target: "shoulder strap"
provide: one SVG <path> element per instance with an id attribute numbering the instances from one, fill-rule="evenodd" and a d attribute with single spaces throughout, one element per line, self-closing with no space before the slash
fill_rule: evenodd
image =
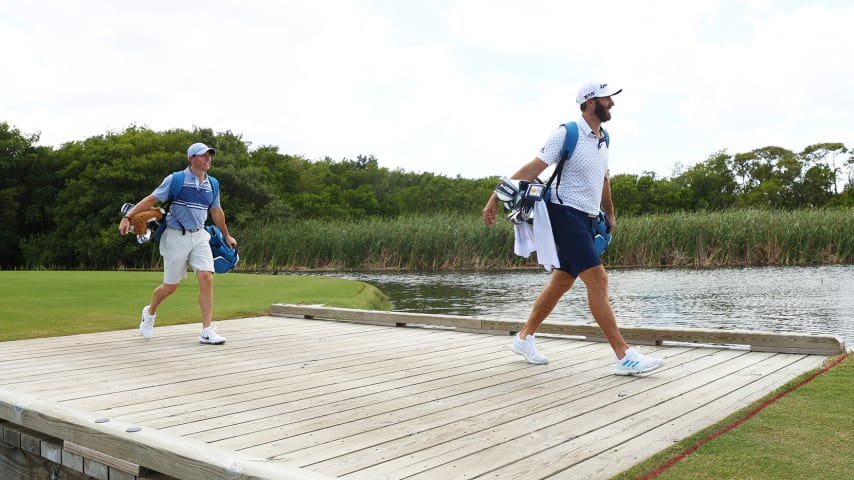
<path id="1" fill-rule="evenodd" d="M 563 145 L 561 151 L 561 156 L 559 162 L 554 171 L 547 184 L 547 188 L 550 187 L 555 178 L 558 178 L 558 183 L 565 161 L 572 156 L 578 141 L 579 134 L 577 124 L 571 121 L 564 124 L 563 125 L 566 131 Z M 557 192 L 557 185 L 555 188 L 555 196 L 562 205 L 564 203 Z"/>
<path id="2" fill-rule="evenodd" d="M 184 170 L 181 171 L 173 172 L 172 177 L 169 194 L 167 201 L 169 203 L 176 198 L 180 191 L 183 185 L 184 177 Z"/>
<path id="3" fill-rule="evenodd" d="M 568 122 L 563 124 L 566 130 L 566 134 L 561 152 L 561 162 L 571 157 L 577 144 L 579 135 L 577 125 L 575 122 Z"/>
<path id="4" fill-rule="evenodd" d="M 577 144 L 579 135 L 577 125 L 575 122 L 568 122 L 562 125 L 566 128 L 566 134 L 561 152 L 561 157 L 559 163 L 554 172 L 546 187 L 550 187 L 553 180 L 558 177 L 558 184 L 560 180 L 559 174 L 561 174 L 565 161 L 571 157 Z M 604 134 L 606 146 L 610 147 L 610 138 L 608 132 L 604 127 L 600 127 Z M 557 192 L 557 187 L 556 185 L 555 196 L 562 205 L 563 203 Z"/>
<path id="5" fill-rule="evenodd" d="M 210 175 L 208 175 L 208 178 L 211 184 L 212 188 L 213 195 L 213 199 L 216 199 L 219 193 L 219 183 L 217 179 Z"/>
<path id="6" fill-rule="evenodd" d="M 184 180 L 184 170 L 173 172 L 170 187 L 169 195 L 165 204 L 165 211 L 168 212 L 171 206 L 171 204 L 177 197 L 181 190 L 183 186 Z M 181 224 L 183 234 L 185 231 L 183 225 Z M 164 225 L 165 223 L 165 217 L 164 219 Z"/>
<path id="7" fill-rule="evenodd" d="M 162 207 L 166 213 L 168 213 L 172 202 L 180 192 L 183 185 L 184 174 L 183 170 L 181 171 L 173 172 L 168 196 Z M 153 236 L 154 243 L 159 241 L 166 227 L 166 219 L 164 214 L 164 218 L 160 221 L 162 222 Z"/>

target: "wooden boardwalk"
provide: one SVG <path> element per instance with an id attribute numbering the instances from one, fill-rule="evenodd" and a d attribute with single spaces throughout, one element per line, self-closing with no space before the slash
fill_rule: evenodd
<path id="1" fill-rule="evenodd" d="M 411 328 L 273 316 L 217 322 L 218 331 L 229 340 L 224 346 L 198 345 L 198 325 L 156 327 L 154 339 L 144 341 L 135 330 L 0 343 L 0 419 L 6 421 L 0 442 L 24 444 L 24 440 L 63 442 L 69 451 L 95 452 L 81 457 L 93 464 L 127 463 L 123 471 L 144 477 L 145 468 L 177 478 L 374 479 L 552 479 L 607 478 L 758 399 L 798 375 L 821 366 L 826 356 L 663 343 L 641 347 L 643 352 L 665 357 L 667 364 L 655 373 L 638 377 L 613 376 L 613 355 L 606 343 L 574 338 L 540 336 L 537 346 L 552 362 L 545 366 L 530 365 L 509 350 L 510 336 L 467 332 L 473 319 L 458 318 L 456 328 Z M 448 316 L 435 323 L 454 323 Z"/>

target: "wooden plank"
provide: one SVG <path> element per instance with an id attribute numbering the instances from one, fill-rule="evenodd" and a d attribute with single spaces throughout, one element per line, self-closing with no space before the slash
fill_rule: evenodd
<path id="1" fill-rule="evenodd" d="M 110 480 L 109 476 L 110 472 L 110 467 L 100 462 L 84 457 L 84 473 L 89 476 L 97 480 Z"/>
<path id="2" fill-rule="evenodd" d="M 136 335 L 128 335 L 125 339 L 109 342 L 97 341 L 95 337 L 90 337 L 92 343 L 88 345 L 78 346 L 79 340 L 72 340 L 68 337 L 53 337 L 55 344 L 42 349 L 41 343 L 28 348 L 18 347 L 11 359 L 2 365 L 4 383 L 8 385 L 19 377 L 24 379 L 40 377 L 47 375 L 60 379 L 73 363 L 76 371 L 81 368 L 95 368 L 103 370 L 112 366 L 127 366 L 128 360 L 144 358 L 155 352 L 160 353 L 158 362 L 162 363 L 200 356 L 199 352 L 214 359 L 221 349 L 207 349 L 196 341 L 198 334 L 195 328 L 183 325 L 169 327 L 149 342 Z M 287 342 L 287 335 L 280 329 L 281 321 L 270 316 L 274 320 L 278 320 L 279 328 L 273 323 L 260 321 L 264 328 L 256 328 L 246 334 L 240 335 L 241 344 L 230 347 L 239 351 L 251 348 L 251 344 L 269 334 L 274 335 L 282 343 Z M 304 326 L 306 333 L 314 332 L 320 335 L 350 335 L 362 328 L 357 324 L 353 324 L 351 329 L 347 330 L 328 322 L 307 322 Z M 180 329 L 186 332 L 185 336 L 169 333 L 173 329 Z M 4 352 L 7 345 L 4 341 Z"/>
<path id="3" fill-rule="evenodd" d="M 621 407 L 628 395 L 640 395 L 644 392 L 656 392 L 661 384 L 673 385 L 691 371 L 719 364 L 745 361 L 746 352 L 725 351 L 719 354 L 708 352 L 703 357 L 689 356 L 692 361 L 667 367 L 676 373 L 661 373 L 648 377 L 617 377 L 599 372 L 604 382 L 593 388 L 585 382 L 565 392 L 556 392 L 551 397 L 534 394 L 522 395 L 526 391 L 515 392 L 517 399 L 515 404 L 496 410 L 475 410 L 463 420 L 423 432 L 420 437 L 403 438 L 363 451 L 317 464 L 318 468 L 343 476 L 358 472 L 360 479 L 387 475 L 393 478 L 401 478 L 424 473 L 424 478 L 463 478 L 464 469 L 452 474 L 443 465 L 471 460 L 476 464 L 473 468 L 488 468 L 492 465 L 503 465 L 502 461 L 483 456 L 488 449 L 503 446 L 505 451 L 493 457 L 499 457 L 506 454 L 508 458 L 533 450 L 562 438 L 568 438 L 585 431 L 579 426 L 550 440 L 536 439 L 529 444 L 527 439 L 541 436 L 539 432 L 566 421 L 607 422 L 619 417 L 617 413 L 602 414 L 603 409 Z M 386 459 L 383 463 L 368 464 L 357 456 L 368 457 L 368 451 L 372 456 Z M 719 376 L 724 376 L 729 369 L 716 367 Z M 681 389 L 690 389 L 696 385 L 679 385 Z M 597 375 L 594 370 L 584 376 Z M 634 408 L 642 408 L 642 402 Z M 758 362 L 758 357 L 749 361 Z M 515 448 L 519 453 L 511 453 Z"/>
<path id="4" fill-rule="evenodd" d="M 73 470 L 77 472 L 84 473 L 84 464 L 82 456 L 72 452 L 63 449 L 62 454 L 62 465 Z"/>
<path id="5" fill-rule="evenodd" d="M 752 347 L 756 350 L 824 355 L 837 355 L 845 352 L 845 342 L 837 335 L 815 335 L 791 333 L 778 333 L 743 330 L 725 330 L 649 327 L 630 327 L 620 327 L 624 337 L 631 343 L 659 344 L 665 342 L 674 342 L 716 345 L 744 345 Z M 379 320 L 400 325 L 416 324 L 496 331 L 518 332 L 523 327 L 523 322 L 449 315 L 437 315 L 346 309 L 306 305 L 272 304 L 271 315 L 300 315 L 309 318 L 352 321 L 356 322 L 366 319 Z M 591 340 L 602 340 L 604 336 L 598 325 L 544 322 L 538 330 L 539 334 L 551 334 L 583 337 Z"/>
<path id="6" fill-rule="evenodd" d="M 120 392 L 123 386 L 135 390 L 157 383 L 176 385 L 187 379 L 197 379 L 200 371 L 187 368 L 175 372 L 171 367 L 178 363 L 192 361 L 200 365 L 213 363 L 224 354 L 231 356 L 243 352 L 249 353 L 242 362 L 231 362 L 218 368 L 216 372 L 204 369 L 207 374 L 221 378 L 229 378 L 234 374 L 239 378 L 245 371 L 257 369 L 259 355 L 263 356 L 278 351 L 292 344 L 293 338 L 269 345 L 265 350 L 252 346 L 218 346 L 216 350 L 206 346 L 194 345 L 196 353 L 182 345 L 177 346 L 180 354 L 172 355 L 159 349 L 137 356 L 121 356 L 122 348 L 115 349 L 118 358 L 115 364 L 105 362 L 69 362 L 63 367 L 43 373 L 28 381 L 21 387 L 21 391 L 32 394 L 59 391 L 61 395 L 52 395 L 46 398 L 57 401 L 63 401 L 86 394 L 103 386 L 114 392 Z M 382 334 L 388 338 L 387 343 L 391 344 L 395 341 L 389 331 Z M 24 381 L 3 380 L 6 385 L 14 386 Z M 81 374 L 92 374 L 82 382 Z M 315 351 L 323 351 L 324 347 L 320 344 Z M 298 362 L 291 368 L 299 368 Z M 78 368 L 83 363 L 87 368 Z M 357 326 L 362 330 L 366 326 Z"/>
<path id="7" fill-rule="evenodd" d="M 21 443 L 21 433 L 17 427 L 9 423 L 5 423 L 2 425 L 0 425 L 0 432 L 2 432 L 2 436 L 0 439 L 1 440 L 15 448 L 20 448 Z"/>
<path id="8" fill-rule="evenodd" d="M 301 352 L 296 352 L 300 359 L 291 370 L 282 373 L 276 377 L 266 379 L 256 388 L 246 388 L 253 383 L 244 381 L 228 391 L 216 390 L 221 396 L 219 411 L 222 416 L 258 408 L 245 403 L 255 400 L 268 401 L 272 399 L 277 403 L 307 399 L 308 405 L 313 405 L 311 398 L 321 393 L 348 390 L 377 388 L 372 386 L 380 382 L 413 376 L 421 369 L 430 369 L 432 365 L 458 358 L 461 363 L 467 361 L 467 352 L 458 339 L 449 341 L 449 334 L 439 333 L 437 341 L 427 341 L 424 335 L 417 335 L 400 345 L 389 344 L 387 349 L 373 343 L 379 348 L 366 351 L 362 343 L 354 347 L 361 353 L 356 357 L 345 355 L 343 360 L 331 356 L 338 352 L 347 351 L 347 347 L 340 344 L 331 345 L 327 343 L 324 348 L 332 353 L 307 365 Z M 155 408 L 142 404 L 139 414 L 126 415 L 124 419 L 138 422 L 144 422 L 161 428 L 168 427 L 170 423 L 156 422 L 157 419 L 172 417 L 180 421 L 184 412 L 199 415 L 210 402 L 210 385 L 206 392 L 187 396 L 182 392 L 180 397 L 168 404 L 164 402 Z M 424 353 L 440 347 L 444 349 L 455 348 L 450 354 L 444 354 L 443 359 L 413 366 L 412 361 L 421 359 Z M 288 378 L 299 373 L 300 380 L 298 389 Z M 408 361 L 401 361 L 400 355 L 408 353 Z M 422 344 L 422 349 L 415 351 L 413 345 Z M 489 339 L 480 338 L 475 343 L 481 343 Z M 386 358 L 377 361 L 376 355 Z"/>
<path id="9" fill-rule="evenodd" d="M 271 308 L 271 315 L 298 315 L 307 318 L 320 318 L 334 320 L 379 322 L 384 325 L 395 325 L 418 324 L 466 328 L 471 329 L 482 329 L 480 319 L 475 318 L 449 315 L 438 315 L 407 312 L 394 312 L 327 307 L 323 306 L 309 305 L 273 304 Z"/>
<path id="10" fill-rule="evenodd" d="M 41 479 L 90 480 L 85 475 L 48 462 L 44 458 L 17 448 L 0 448 L 0 477 L 4 480 L 16 479 L 20 480 Z"/>
<path id="11" fill-rule="evenodd" d="M 272 463 L 260 459 L 222 450 L 203 444 L 161 433 L 154 430 L 128 431 L 131 425 L 113 421 L 101 424 L 94 422 L 95 418 L 88 414 L 67 409 L 35 399 L 29 399 L 24 403 L 15 400 L 18 396 L 0 387 L 0 419 L 14 418 L 16 423 L 52 436 L 78 443 L 84 441 L 92 448 L 118 458 L 142 465 L 157 466 L 156 470 L 171 476 L 189 480 L 232 480 L 278 478 L 290 480 L 322 480 L 330 477 L 310 471 Z"/>
<path id="12" fill-rule="evenodd" d="M 823 357 L 752 352 L 744 348 L 714 348 L 685 341 L 641 349 L 644 353 L 667 356 L 667 366 L 651 375 L 625 378 L 613 375 L 613 353 L 607 344 L 591 342 L 585 336 L 547 335 L 538 337 L 538 347 L 552 360 L 549 365 L 533 366 L 509 351 L 510 338 L 461 332 L 468 328 L 443 324 L 432 328 L 390 328 L 347 321 L 328 322 L 281 316 L 230 321 L 222 327 L 230 343 L 214 349 L 195 344 L 197 325 L 161 326 L 150 342 L 131 334 L 99 342 L 97 335 L 39 341 L 36 348 L 15 344 L 17 362 L 10 356 L 0 364 L 0 417 L 46 435 L 41 448 L 58 438 L 143 467 L 148 465 L 176 478 L 290 478 L 277 468 L 296 470 L 301 475 L 344 475 L 355 478 L 400 478 L 414 475 L 426 478 L 483 474 L 484 465 L 493 465 L 496 477 L 512 478 L 511 464 L 525 470 L 519 456 L 538 456 L 548 468 L 525 476 L 533 480 L 572 469 L 584 478 L 586 469 L 574 466 L 590 460 L 591 473 L 603 468 L 580 453 L 601 444 L 600 456 L 628 438 L 657 438 L 646 434 L 658 429 L 666 437 L 680 434 L 663 423 L 690 415 L 689 408 L 701 408 L 711 420 L 730 413 L 727 408 L 796 376 L 807 361 L 821 361 Z M 564 451 L 553 445 L 541 452 L 527 450 L 530 436 L 540 444 L 568 442 Z M 582 426 L 588 432 L 573 441 L 569 438 Z M 111 419 L 105 426 L 93 424 L 101 416 Z M 703 390 L 709 381 L 717 381 L 718 389 Z M 635 401 L 658 408 L 635 409 Z M 84 454 L 83 469 L 95 473 Z M 125 432 L 127 426 L 140 426 L 141 432 Z M 5 374 L 7 368 L 15 374 L 11 382 Z M 722 395 L 719 405 L 708 400 Z M 621 421 L 619 430 L 608 425 Z"/>
<path id="13" fill-rule="evenodd" d="M 466 434 L 463 425 L 481 412 L 491 416 L 496 423 L 509 419 L 525 416 L 536 411 L 602 390 L 631 382 L 631 378 L 615 376 L 601 368 L 604 359 L 610 358 L 602 346 L 595 346 L 596 350 L 576 352 L 585 361 L 560 367 L 533 367 L 490 376 L 482 381 L 469 382 L 470 388 L 460 388 L 457 392 L 447 389 L 441 391 L 450 395 L 438 399 L 427 396 L 422 404 L 399 405 L 389 402 L 388 411 L 377 408 L 376 415 L 287 438 L 264 447 L 277 450 L 265 452 L 265 456 L 299 461 L 304 465 L 325 461 L 330 461 L 354 470 L 372 465 L 379 458 L 391 458 L 409 455 L 429 445 L 449 441 L 447 437 L 438 438 L 436 432 L 446 432 L 454 438 Z M 685 354 L 690 358 L 697 358 L 708 353 L 695 349 Z M 535 398 L 529 398 L 528 392 L 536 392 Z M 260 453 L 259 446 L 249 451 Z M 347 473 L 351 470 L 339 470 L 337 474 Z M 346 437 L 346 442 L 334 441 Z M 534 375 L 531 370 L 542 372 Z M 557 363 L 561 357 L 554 356 Z M 490 424 L 483 428 L 489 430 Z"/>
<path id="14" fill-rule="evenodd" d="M 510 383 L 521 386 L 535 381 L 524 368 L 520 369 L 518 362 L 506 362 L 488 368 L 474 367 L 467 370 L 454 371 L 455 375 L 401 386 L 388 392 L 379 392 L 363 399 L 363 406 L 355 409 L 357 398 L 350 402 L 335 403 L 339 408 L 322 416 L 300 415 L 289 416 L 287 429 L 258 432 L 251 437 L 256 446 L 250 450 L 255 455 L 308 462 L 310 456 L 304 449 L 321 445 L 313 453 L 322 456 L 335 454 L 339 447 L 347 449 L 365 447 L 380 442 L 391 426 L 400 425 L 406 432 L 403 436 L 411 435 L 421 421 L 443 421 L 460 413 L 469 412 L 468 405 L 483 400 L 484 396 L 496 396 L 496 390 L 507 392 L 507 388 L 500 388 Z M 227 439 L 217 443 L 235 448 L 240 439 Z M 331 445 L 337 438 L 348 438 L 346 446 L 339 444 Z M 552 369 L 557 372 L 568 366 Z M 373 435 L 361 435 L 368 430 Z"/>
<path id="15" fill-rule="evenodd" d="M 64 450 L 75 453 L 83 457 L 97 462 L 106 466 L 126 472 L 136 476 L 141 475 L 141 469 L 139 465 L 103 453 L 95 450 L 69 441 L 64 441 Z"/>
<path id="16" fill-rule="evenodd" d="M 40 444 L 41 451 L 40 455 L 44 458 L 54 463 L 61 465 L 62 463 L 62 441 L 53 437 L 42 440 Z"/>
<path id="17" fill-rule="evenodd" d="M 698 399 L 697 405 L 701 405 L 680 416 L 676 416 L 668 421 L 659 421 L 659 425 L 635 437 L 632 442 L 643 445 L 647 452 L 631 452 L 620 446 L 603 451 L 554 475 L 554 480 L 570 480 L 584 477 L 609 478 L 622 472 L 655 453 L 671 446 L 675 442 L 708 426 L 756 401 L 757 392 L 770 392 L 786 381 L 804 372 L 820 367 L 825 359 L 815 356 L 805 356 L 774 372 L 758 375 L 750 388 L 736 389 L 728 394 L 709 399 Z M 685 402 L 691 399 L 681 396 L 673 401 Z M 626 425 L 614 425 L 619 428 Z M 702 400 L 709 402 L 702 405 Z"/>
<path id="18" fill-rule="evenodd" d="M 7 422 L 0 421 L 0 430 L 3 430 L 2 438 L 6 439 L 6 443 L 20 448 L 26 452 L 41 456 L 41 442 L 50 439 L 50 437 L 22 426 Z"/>
<path id="19" fill-rule="evenodd" d="M 206 432 L 202 435 L 197 437 L 206 441 L 214 441 L 225 436 L 233 437 L 243 433 L 252 434 L 256 442 L 265 431 L 275 430 L 286 422 L 290 424 L 316 418 L 328 418 L 330 405 L 334 406 L 335 412 L 347 412 L 351 408 L 359 408 L 359 412 L 365 412 L 364 405 L 383 407 L 389 400 L 399 396 L 434 388 L 435 383 L 452 384 L 464 381 L 458 379 L 463 372 L 474 372 L 479 376 L 483 370 L 482 363 L 489 359 L 483 354 L 477 363 L 471 360 L 472 350 L 459 350 L 455 353 L 467 358 L 460 359 L 458 364 L 443 364 L 448 354 L 441 355 L 442 359 L 437 360 L 434 370 L 449 372 L 445 375 L 438 375 L 434 372 L 429 371 L 416 375 L 402 375 L 394 381 L 380 382 L 366 382 L 365 386 L 353 385 L 342 390 L 338 389 L 331 391 L 321 398 L 297 394 L 278 399 L 274 404 L 249 404 L 243 407 L 244 412 L 239 425 L 231 425 L 227 419 L 219 418 L 206 419 L 167 430 L 171 432 L 186 435 L 196 432 Z M 495 354 L 506 360 L 515 360 L 502 352 Z M 289 435 L 293 435 L 293 424 L 288 429 Z M 402 361 L 402 366 L 409 367 L 408 363 Z M 219 432 L 219 428 L 227 431 Z"/>
<path id="20" fill-rule="evenodd" d="M 21 447 L 24 451 L 41 456 L 41 443 L 50 439 L 50 437 L 35 431 L 21 427 Z"/>
<path id="21" fill-rule="evenodd" d="M 661 427 L 670 428 L 668 424 L 687 414 L 684 408 L 675 410 L 669 407 L 675 403 L 688 406 L 687 413 L 701 411 L 710 419 L 718 418 L 749 404 L 751 400 L 760 397 L 769 391 L 771 386 L 780 379 L 766 374 L 767 362 L 742 369 L 736 382 L 732 382 L 731 378 L 715 379 L 710 384 L 668 399 L 656 406 L 657 415 L 639 416 L 625 416 L 572 441 L 556 445 L 547 452 L 540 452 L 525 458 L 520 458 L 490 473 L 490 478 L 507 479 L 518 478 L 526 472 L 536 471 L 541 475 L 566 479 L 575 478 L 579 471 L 574 467 L 600 455 L 610 458 L 617 466 L 608 468 L 616 470 L 620 466 L 625 468 L 651 455 L 648 443 L 641 440 L 648 432 Z M 777 356 L 769 360 L 778 367 L 778 371 L 787 369 L 798 361 L 790 357 Z"/>
<path id="22" fill-rule="evenodd" d="M 660 415 L 641 415 L 648 410 L 661 408 L 661 414 L 671 414 L 668 410 L 659 406 L 669 399 L 690 395 L 693 400 L 719 396 L 715 393 L 722 388 L 733 389 L 732 381 L 740 385 L 758 378 L 750 376 L 732 379 L 729 369 L 710 369 L 691 364 L 681 369 L 684 373 L 677 381 L 658 375 L 643 378 L 644 382 L 620 398 L 603 392 L 584 399 L 577 408 L 567 405 L 541 412 L 531 418 L 519 419 L 526 422 L 528 431 L 524 437 L 513 431 L 514 424 L 504 424 L 491 433 L 491 437 L 478 444 L 466 439 L 455 443 L 462 449 L 477 449 L 476 454 L 461 456 L 455 451 L 453 459 L 409 477 L 413 479 L 448 478 L 447 475 L 470 476 L 489 473 L 490 478 L 524 478 L 524 472 L 535 472 L 541 479 L 554 472 L 555 466 L 573 462 L 625 443 L 635 430 L 626 426 L 637 419 L 657 423 L 663 420 Z M 734 367 L 741 369 L 753 367 L 761 370 L 763 359 L 757 354 L 742 356 L 732 360 Z M 508 434 L 516 436 L 520 441 L 507 442 Z M 526 461 L 531 456 L 539 456 L 540 462 Z M 645 445 L 637 445 L 637 449 L 645 452 Z M 548 465 L 542 462 L 544 455 L 548 456 Z M 654 384 L 666 383 L 666 389 Z M 634 455 L 636 450 L 623 453 Z M 691 405 L 689 400 L 680 405 Z"/>
<path id="23" fill-rule="evenodd" d="M 109 480 L 136 480 L 141 478 L 121 470 L 110 468 L 108 474 Z"/>

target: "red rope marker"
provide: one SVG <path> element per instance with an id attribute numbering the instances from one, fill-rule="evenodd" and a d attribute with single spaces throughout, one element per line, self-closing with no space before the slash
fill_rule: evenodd
<path id="1" fill-rule="evenodd" d="M 819 376 L 825 373 L 839 364 L 847 358 L 849 354 L 845 354 L 819 371 L 790 388 L 764 402 L 747 414 L 724 428 L 712 434 L 698 442 L 689 448 L 668 460 L 665 464 L 642 477 L 638 480 L 650 480 L 655 478 L 706 444 L 739 426 L 757 414 L 768 406 L 774 403 L 795 390 L 810 382 Z"/>

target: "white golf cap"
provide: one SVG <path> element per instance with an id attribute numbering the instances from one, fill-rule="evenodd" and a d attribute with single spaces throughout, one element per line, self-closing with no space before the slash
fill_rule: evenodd
<path id="1" fill-rule="evenodd" d="M 590 82 L 585 84 L 579 89 L 576 100 L 578 104 L 582 104 L 589 99 L 594 98 L 605 97 L 615 95 L 621 92 L 623 90 L 609 85 L 609 84 L 601 82 Z"/>
<path id="2" fill-rule="evenodd" d="M 187 154 L 188 158 L 196 155 L 200 155 L 209 152 L 214 156 L 216 152 L 215 149 L 209 147 L 203 143 L 193 143 L 188 149 Z"/>

